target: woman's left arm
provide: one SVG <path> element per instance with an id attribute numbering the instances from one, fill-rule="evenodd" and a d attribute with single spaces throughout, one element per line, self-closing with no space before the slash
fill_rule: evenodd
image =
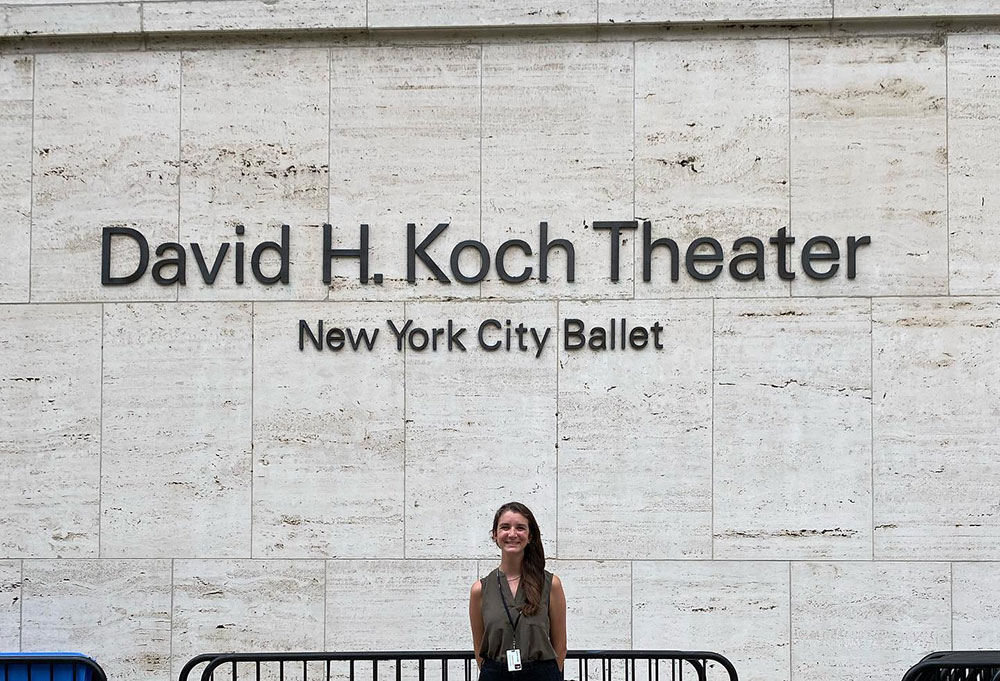
<path id="1" fill-rule="evenodd" d="M 557 662 L 560 670 L 563 670 L 567 651 L 566 618 L 566 600 L 561 581 L 557 576 L 553 576 L 550 593 L 549 608 L 550 640 L 557 656 Z"/>

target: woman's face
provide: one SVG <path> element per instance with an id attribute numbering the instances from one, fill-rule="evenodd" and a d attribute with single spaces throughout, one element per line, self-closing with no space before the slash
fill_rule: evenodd
<path id="1" fill-rule="evenodd" d="M 500 516 L 494 536 L 494 540 L 504 553 L 522 553 L 530 539 L 528 522 L 524 515 L 508 509 Z"/>

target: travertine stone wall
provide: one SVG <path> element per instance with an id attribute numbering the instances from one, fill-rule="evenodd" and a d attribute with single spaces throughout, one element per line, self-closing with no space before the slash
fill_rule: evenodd
<path id="1" fill-rule="evenodd" d="M 0 649 L 76 649 L 94 654 L 117 680 L 168 681 L 196 653 L 220 650 L 466 648 L 468 587 L 496 563 L 487 532 L 493 508 L 514 497 L 538 514 L 552 568 L 567 584 L 571 648 L 709 648 L 729 655 L 747 681 L 892 681 L 932 649 L 1000 648 L 1000 264 L 1000 169 L 1000 26 L 996 2 L 724 1 L 487 2 L 153 0 L 0 5 L 0 508 Z M 871 235 L 854 278 L 780 280 L 769 247 L 765 281 L 669 281 L 664 251 L 653 257 L 654 282 L 642 282 L 641 234 L 623 235 L 620 281 L 611 282 L 609 241 L 594 220 L 652 219 L 658 237 L 767 238 L 784 226 L 795 236 L 794 269 L 806 236 Z M 101 228 L 112 224 L 140 229 L 152 242 L 234 243 L 239 222 L 250 244 L 277 237 L 280 223 L 292 225 L 289 285 L 234 284 L 231 253 L 215 286 L 200 285 L 193 260 L 187 286 L 101 286 Z M 576 282 L 566 282 L 563 254 L 553 255 L 551 281 L 506 284 L 492 271 L 480 285 L 406 283 L 405 223 L 453 225 L 433 248 L 440 261 L 461 240 L 536 239 L 541 220 L 577 247 Z M 663 350 L 569 353 L 555 337 L 538 352 L 484 352 L 474 346 L 475 327 L 486 317 L 560 330 L 568 317 L 598 323 L 618 318 L 665 327 Z M 382 286 L 359 284 L 355 265 L 337 263 L 332 284 L 322 283 L 322 227 L 329 221 L 336 241 L 352 244 L 365 221 Z M 469 352 L 398 351 L 385 320 L 468 326 Z M 381 330 L 372 352 L 298 351 L 298 320 Z M 121 248 L 114 263 L 127 272 L 135 253 Z"/>

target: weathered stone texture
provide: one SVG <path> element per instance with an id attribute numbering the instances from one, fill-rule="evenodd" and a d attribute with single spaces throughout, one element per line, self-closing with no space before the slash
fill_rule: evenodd
<path id="1" fill-rule="evenodd" d="M 765 249 L 765 280 L 739 281 L 730 276 L 727 262 L 719 277 L 709 284 L 691 277 L 685 269 L 684 256 L 690 242 L 699 237 L 715 237 L 727 254 L 737 238 L 751 236 L 765 242 L 789 221 L 788 152 L 788 41 L 735 41 L 684 41 L 637 44 L 635 97 L 636 117 L 636 214 L 651 221 L 651 240 L 669 236 L 678 243 L 679 280 L 671 281 L 672 255 L 662 246 L 652 251 L 649 284 L 643 281 L 643 232 L 631 232 L 635 245 L 636 298 L 788 295 L 790 286 L 776 275 L 774 248 Z M 712 272 L 712 265 L 701 265 L 701 272 Z M 740 252 L 749 252 L 753 248 L 742 246 Z"/>
<path id="2" fill-rule="evenodd" d="M 798 301 L 717 301 L 715 326 L 714 451 L 715 556 L 725 558 L 870 558 L 872 549 L 871 522 L 871 378 L 870 305 L 868 300 L 814 299 Z"/>
<path id="3" fill-rule="evenodd" d="M 623 258 L 619 282 L 610 279 L 611 248 L 608 233 L 592 230 L 593 221 L 631 219 L 633 200 L 632 156 L 633 84 L 631 44 L 583 44 L 491 45 L 483 46 L 482 239 L 493 253 L 509 238 L 525 239 L 534 255 L 521 257 L 517 248 L 511 252 L 507 266 L 509 273 L 518 275 L 526 264 L 534 269 L 530 281 L 515 285 L 499 281 L 494 272 L 482 285 L 483 297 L 498 298 L 615 298 L 632 297 L 632 270 L 628 257 Z M 567 255 L 563 249 L 554 247 L 548 261 L 548 282 L 539 282 L 540 221 L 548 222 L 548 239 L 568 238 L 575 246 L 575 283 L 567 283 Z M 622 238 L 621 251 L 627 255 L 632 251 L 632 236 Z"/>
<path id="4" fill-rule="evenodd" d="M 249 304 L 202 303 L 181 305 L 129 304 L 107 306 L 104 326 L 103 429 L 101 555 L 109 557 L 149 556 L 172 557 L 249 555 L 250 539 L 251 398 L 251 321 Z"/>
<path id="5" fill-rule="evenodd" d="M 497 506 L 517 498 L 530 506 L 543 527 L 556 528 L 556 335 L 553 330 L 537 359 L 534 350 L 519 352 L 515 336 L 510 352 L 505 347 L 506 320 L 540 328 L 556 324 L 555 303 L 420 303 L 407 303 L 406 316 L 416 327 L 433 328 L 453 320 L 454 328 L 468 327 L 461 339 L 469 351 L 447 351 L 445 340 L 436 352 L 406 350 L 406 557 L 484 557 L 492 554 L 488 525 Z M 485 330 L 487 342 L 501 341 L 500 349 L 488 353 L 477 346 L 476 335 L 481 321 L 495 318 L 502 328 Z M 547 555 L 558 556 L 558 548 L 552 541 Z"/>
<path id="6" fill-rule="evenodd" d="M 324 590 L 325 586 L 324 563 L 319 560 L 175 560 L 174 565 L 171 645 L 173 677 L 192 656 L 208 651 L 317 651 L 323 649 Z"/>
<path id="7" fill-rule="evenodd" d="M 950 291 L 953 295 L 1000 294 L 1000 269 L 996 264 L 1000 256 L 1000 203 L 995 189 L 1000 178 L 996 160 L 1000 154 L 1000 80 L 996 77 L 1000 62 L 1000 39 L 996 36 L 950 36 L 948 40 L 949 175 L 949 228 Z"/>
<path id="8" fill-rule="evenodd" d="M 31 275 L 33 301 L 175 300 L 176 289 L 155 284 L 149 274 L 133 285 L 101 287 L 102 228 L 118 225 L 139 230 L 153 245 L 177 239 L 178 114 L 180 90 L 180 55 L 150 52 L 111 54 L 48 54 L 36 56 Z M 133 240 L 116 239 L 112 246 L 112 276 L 124 276 L 134 271 L 140 258 Z"/>
<path id="9" fill-rule="evenodd" d="M 453 279 L 449 262 L 452 249 L 460 240 L 480 238 L 480 49 L 471 47 L 353 49 L 332 51 L 330 139 L 331 186 L 329 211 L 335 247 L 358 248 L 361 223 L 369 225 L 370 276 L 382 275 L 382 284 L 360 284 L 357 260 L 335 260 L 329 299 L 391 299 L 479 297 L 479 285 L 441 284 L 421 261 L 415 259 L 414 284 L 407 283 L 407 223 L 414 223 L 415 244 L 421 243 L 439 223 L 450 225 L 425 251 Z M 476 272 L 477 264 L 469 256 L 460 260 L 464 272 Z"/>
<path id="10" fill-rule="evenodd" d="M 396 351 L 384 322 L 402 318 L 403 305 L 293 304 L 256 304 L 254 323 L 254 555 L 261 557 L 334 557 L 387 558 L 403 556 L 403 401 L 403 354 Z M 320 319 L 327 334 L 333 328 L 369 331 L 374 350 L 353 350 L 348 340 L 343 351 L 316 350 L 306 331 L 303 351 L 298 349 L 299 321 L 304 320 L 315 335 Z"/>
<path id="11" fill-rule="evenodd" d="M 101 311 L 98 305 L 9 306 L 0 306 L 0 460 L 3 466 L 3 483 L 0 487 L 0 555 L 7 557 L 97 557 L 99 540 L 99 498 L 101 442 Z"/>
<path id="12" fill-rule="evenodd" d="M 791 251 L 798 274 L 792 285 L 793 295 L 902 295 L 943 294 L 947 292 L 947 179 L 945 50 L 939 42 L 923 38 L 876 38 L 848 40 L 791 40 L 791 233 L 797 240 Z M 799 268 L 800 253 L 808 237 L 825 234 L 836 239 L 841 253 L 841 268 L 832 280 L 818 281 L 807 278 Z M 846 262 L 848 236 L 871 236 L 872 245 L 859 248 L 856 280 L 847 279 Z"/>
<path id="13" fill-rule="evenodd" d="M 25 560 L 24 565 L 22 647 L 23 651 L 82 651 L 98 660 L 110 678 L 132 681 L 166 681 L 170 680 L 171 584 L 171 565 L 169 560 Z"/>
<path id="14" fill-rule="evenodd" d="M 1000 555 L 1000 507 L 997 500 L 1000 478 L 996 455 L 996 425 L 1000 407 L 1000 336 L 1000 301 L 992 298 L 966 299 L 913 299 L 875 300 L 873 309 L 874 397 L 874 517 L 875 557 L 881 559 L 996 560 Z"/>
<path id="15" fill-rule="evenodd" d="M 711 557 L 711 302 L 703 301 L 560 303 L 560 333 L 567 319 L 577 319 L 609 329 L 614 318 L 616 350 L 597 351 L 587 348 L 567 352 L 560 342 L 559 393 L 559 520 L 560 558 L 704 558 Z M 661 325 L 658 351 L 651 330 L 647 348 L 621 350 L 621 320 L 631 327 Z"/>
<path id="16" fill-rule="evenodd" d="M 0 58 L 0 149 L 4 150 L 0 162 L 0 243 L 5 244 L 0 254 L 0 303 L 29 302 L 30 226 L 31 202 L 31 151 L 34 60 L 29 56 L 9 56 Z"/>
<path id="17" fill-rule="evenodd" d="M 633 646 L 637 649 L 706 649 L 720 652 L 734 663 L 742 680 L 759 681 L 789 679 L 789 573 L 787 564 L 780 562 L 674 561 L 633 563 Z"/>
<path id="18" fill-rule="evenodd" d="M 950 567 L 943 563 L 842 562 L 838 563 L 791 563 L 792 674 L 796 681 L 848 681 L 857 678 L 859 665 L 864 665 L 864 677 L 877 681 L 895 681 L 929 651 L 950 650 Z"/>

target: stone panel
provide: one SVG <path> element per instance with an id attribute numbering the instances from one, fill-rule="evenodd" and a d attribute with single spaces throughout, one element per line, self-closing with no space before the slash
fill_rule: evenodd
<path id="1" fill-rule="evenodd" d="M 407 303 L 406 314 L 416 328 L 446 327 L 450 318 L 455 329 L 468 328 L 460 338 L 468 352 L 449 351 L 444 337 L 437 352 L 406 350 L 406 526 L 405 543 L 406 557 L 489 557 L 497 552 L 489 536 L 494 511 L 505 501 L 521 500 L 531 508 L 542 528 L 556 527 L 556 329 L 555 303 L 452 303 Z M 486 353 L 475 340 L 482 321 L 495 318 L 503 328 L 510 319 L 512 329 L 520 323 L 536 328 L 539 335 L 552 328 L 539 357 L 530 333 L 525 338 L 528 351 L 518 351 L 517 336 L 512 334 L 511 351 L 506 350 L 504 329 L 487 328 L 483 334 L 486 342 L 501 341 L 500 350 Z M 558 556 L 554 541 L 547 540 L 547 555 Z"/>
<path id="2" fill-rule="evenodd" d="M 5 244 L 0 257 L 0 303 L 29 302 L 29 288 L 31 191 L 31 152 L 33 80 L 34 61 L 31 56 L 11 57 L 0 58 L 0 147 L 4 150 L 0 165 L 0 243 Z"/>
<path id="3" fill-rule="evenodd" d="M 324 605 L 325 578 L 323 560 L 175 560 L 174 565 L 174 582 L 171 641 L 173 678 L 191 657 L 207 651 L 317 651 L 323 649 Z"/>
<path id="4" fill-rule="evenodd" d="M 0 454 L 4 481 L 0 489 L 0 557 L 97 557 L 99 542 L 99 503 L 101 372 L 101 306 L 9 306 L 0 306 Z"/>
<path id="5" fill-rule="evenodd" d="M 688 301 L 560 303 L 560 332 L 569 318 L 583 321 L 588 337 L 596 326 L 603 326 L 616 340 L 616 350 L 560 350 L 559 385 L 559 520 L 560 558 L 629 558 L 638 559 L 711 557 L 711 411 L 712 315 L 711 300 Z M 662 331 L 648 331 L 648 346 L 642 350 L 621 350 L 622 318 L 629 328 L 661 326 Z M 610 333 L 611 319 L 617 325 Z"/>
<path id="6" fill-rule="evenodd" d="M 470 638 L 468 610 L 470 588 L 477 576 L 477 565 L 475 560 L 409 560 L 348 561 L 332 560 L 327 562 L 326 649 L 349 651 L 394 650 L 456 650 L 468 647 Z"/>
<path id="7" fill-rule="evenodd" d="M 1000 9 L 993 0 L 834 0 L 834 18 L 905 17 L 966 16 L 985 15 L 1000 15 Z"/>
<path id="8" fill-rule="evenodd" d="M 82 651 L 98 660 L 110 678 L 128 681 L 168 681 L 173 677 L 170 673 L 171 583 L 170 560 L 26 560 L 24 564 L 22 647 L 23 651 L 44 651 L 59 650 Z"/>
<path id="9" fill-rule="evenodd" d="M 286 0 L 271 3 L 254 0 L 215 0 L 210 5 L 201 0 L 143 2 L 143 31 L 150 33 L 200 31 L 243 31 L 363 28 L 365 24 L 365 0 Z"/>
<path id="10" fill-rule="evenodd" d="M 222 243 L 245 242 L 245 284 L 237 284 L 237 268 L 241 259 L 231 244 L 215 284 L 207 286 L 189 251 L 188 285 L 180 288 L 180 299 L 325 299 L 327 290 L 322 281 L 321 226 L 327 220 L 328 184 L 328 51 L 320 49 L 277 49 L 273 50 L 230 50 L 186 52 L 183 57 L 180 242 L 199 242 L 211 266 Z M 281 242 L 281 224 L 289 225 L 289 283 L 260 284 L 252 270 L 252 253 L 261 241 Z M 261 257 L 261 273 L 267 277 L 279 276 L 281 265 L 276 251 Z M 240 224 L 245 227 L 245 236 L 238 237 Z"/>
<path id="11" fill-rule="evenodd" d="M 1000 563 L 982 563 L 954 563 L 953 568 L 953 633 L 952 650 L 997 650 L 997 623 L 1000 619 Z"/>
<path id="12" fill-rule="evenodd" d="M 179 54 L 151 53 L 36 55 L 32 254 L 32 301 L 175 299 L 176 289 L 153 284 L 149 271 L 139 282 L 127 286 L 101 287 L 102 228 L 119 225 L 139 230 L 155 249 L 158 243 L 177 239 L 177 190 L 179 82 Z M 139 261 L 138 249 L 132 240 L 119 238 L 112 245 L 112 276 L 124 276 L 134 271 Z"/>
<path id="13" fill-rule="evenodd" d="M 140 32 L 140 3 L 77 3 L 6 5 L 0 8 L 0 37 L 45 35 L 52 36 L 135 33 Z"/>
<path id="14" fill-rule="evenodd" d="M 728 257 L 737 238 L 751 236 L 766 242 L 779 228 L 787 227 L 789 218 L 788 157 L 788 41 L 747 40 L 705 41 L 695 40 L 636 44 L 636 213 L 651 222 L 651 239 L 668 237 L 677 241 L 679 280 L 671 281 L 671 254 L 662 246 L 653 251 L 649 283 L 643 282 L 643 227 L 635 234 L 636 297 L 789 295 L 789 285 L 777 276 L 775 248 L 764 248 L 765 280 L 738 281 L 729 274 Z M 720 240 L 727 261 L 718 278 L 710 282 L 693 279 L 685 269 L 684 259 L 689 243 L 700 236 Z M 701 272 L 712 272 L 712 265 L 700 265 Z M 753 273 L 753 267 L 740 267 L 742 273 Z M 751 247 L 742 246 L 740 252 L 753 252 Z"/>
<path id="15" fill-rule="evenodd" d="M 950 293 L 955 294 L 1000 294 L 1000 269 L 996 266 L 1000 253 L 997 243 L 1000 236 L 1000 207 L 995 190 L 1000 177 L 996 162 L 1000 149 L 1000 138 L 996 122 L 1000 114 L 1000 85 L 996 76 L 1000 61 L 1000 38 L 993 36 L 948 36 L 949 142 L 949 225 Z"/>
<path id="16" fill-rule="evenodd" d="M 1000 489 L 1000 472 L 996 464 L 996 422 L 1000 407 L 1000 338 L 995 331 L 1000 324 L 1000 299 L 948 299 L 875 300 L 873 311 L 874 379 L 874 522 L 876 558 L 972 560 L 1000 559 L 1000 511 L 995 490 Z"/>
<path id="17" fill-rule="evenodd" d="M 750 681 L 780 681 L 789 679 L 789 573 L 787 564 L 779 562 L 678 561 L 674 562 L 634 562 L 633 567 L 633 646 L 637 649 L 711 650 L 723 654 L 733 662 L 741 678 Z"/>
<path id="18" fill-rule="evenodd" d="M 794 295 L 901 295 L 947 293 L 947 182 L 945 50 L 941 44 L 927 38 L 889 38 L 791 41 L 791 234 L 796 237 L 790 265 L 798 274 L 791 287 Z M 835 238 L 840 252 L 840 268 L 831 280 L 819 281 L 806 277 L 801 266 L 801 251 L 809 237 L 820 235 Z M 871 245 L 858 247 L 856 280 L 847 279 L 848 236 L 871 236 Z M 827 264 L 819 261 L 817 271 L 824 271 Z"/>
<path id="19" fill-rule="evenodd" d="M 192 304 L 186 305 L 124 304 L 106 307 L 104 326 L 103 433 L 101 555 L 110 557 L 141 556 L 237 556 L 250 554 L 251 396 L 251 321 L 249 304 Z"/>
<path id="20" fill-rule="evenodd" d="M 686 0 L 599 0 L 599 18 L 601 24 L 655 22 L 700 22 L 817 20 L 830 19 L 832 14 L 831 0 L 704 0 L 697 2 Z"/>
<path id="21" fill-rule="evenodd" d="M 494 255 L 502 243 L 514 238 L 526 241 L 535 255 L 527 258 L 516 247 L 506 255 L 506 269 L 516 277 L 527 266 L 533 267 L 532 278 L 518 285 L 501 282 L 494 271 L 482 285 L 483 297 L 508 298 L 569 297 L 632 297 L 632 234 L 623 237 L 620 281 L 611 281 L 611 241 L 608 233 L 591 230 L 594 220 L 632 220 L 633 210 L 632 138 L 633 104 L 633 45 L 620 43 L 535 44 L 489 45 L 483 47 L 483 158 L 482 162 L 483 240 Z M 548 240 L 568 239 L 575 248 L 575 282 L 567 283 L 567 256 L 563 248 L 553 248 L 548 259 L 548 282 L 539 281 L 540 222 L 548 222 Z"/>
<path id="22" fill-rule="evenodd" d="M 476 27 L 581 24 L 596 24 L 597 1 L 547 0 L 532 2 L 523 1 L 498 3 L 490 0 L 368 0 L 368 28 L 398 28 L 470 26 Z"/>
<path id="23" fill-rule="evenodd" d="M 0 648 L 6 651 L 20 651 L 20 634 L 22 566 L 21 561 L 0 561 Z"/>
<path id="24" fill-rule="evenodd" d="M 479 297 L 479 285 L 438 283 L 429 269 L 416 259 L 415 284 L 407 283 L 407 223 L 414 223 L 416 243 L 420 243 L 441 222 L 451 226 L 428 247 L 426 253 L 448 273 L 451 249 L 462 240 L 480 238 L 480 49 L 469 47 L 408 47 L 332 50 L 330 145 L 331 162 L 330 217 L 337 248 L 359 248 L 359 225 L 369 224 L 370 275 L 383 275 L 383 284 L 360 284 L 357 260 L 335 260 L 330 299 L 396 299 L 459 297 Z M 463 259 L 464 271 L 474 272 L 477 268 Z"/>
<path id="25" fill-rule="evenodd" d="M 714 508 L 715 556 L 724 558 L 799 559 L 811 557 L 871 558 L 871 363 L 870 304 L 868 300 L 812 299 L 795 301 L 720 301 L 716 302 L 714 397 Z"/>
<path id="26" fill-rule="evenodd" d="M 403 315 L 402 305 L 290 304 L 257 304 L 254 325 L 254 555 L 262 557 L 403 557 L 403 354 L 395 349 L 385 320 L 399 320 Z M 299 320 L 305 320 L 313 334 L 324 337 L 316 328 L 321 319 L 328 334 L 331 328 L 366 329 L 374 340 L 372 352 L 359 342 L 360 350 L 317 350 L 305 331 L 302 353 L 298 350 Z"/>
<path id="27" fill-rule="evenodd" d="M 950 566 L 942 563 L 887 563 L 844 562 L 840 563 L 792 563 L 792 676 L 797 681 L 846 681 L 858 679 L 860 664 L 865 678 L 874 681 L 898 681 L 909 667 L 930 651 L 950 649 Z"/>
<path id="28" fill-rule="evenodd" d="M 548 560 L 545 568 L 560 577 L 567 597 L 567 626 L 568 648 L 573 649 L 590 649 L 626 650 L 632 648 L 631 624 L 632 566 L 628 561 L 596 561 Z M 485 575 L 498 565 L 497 561 L 481 561 L 480 574 Z"/>

